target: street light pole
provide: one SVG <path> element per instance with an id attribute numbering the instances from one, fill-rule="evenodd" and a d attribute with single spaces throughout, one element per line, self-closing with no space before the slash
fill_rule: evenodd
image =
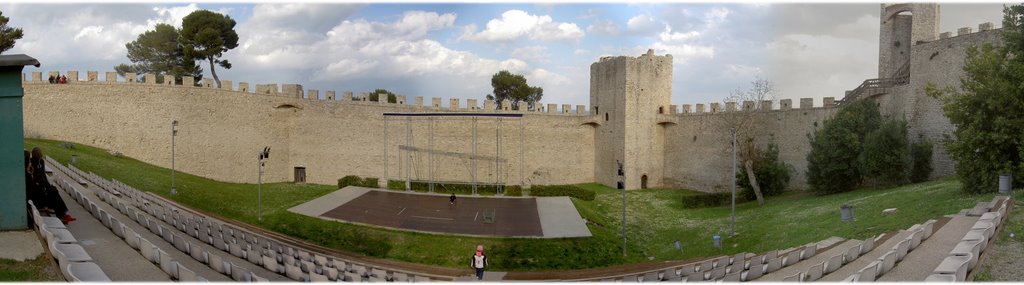
<path id="1" fill-rule="evenodd" d="M 735 236 L 735 225 L 736 187 L 736 138 L 736 129 L 731 127 L 732 145 L 732 184 L 731 182 L 732 190 L 732 224 L 731 226 L 732 236 Z"/>
<path id="2" fill-rule="evenodd" d="M 178 120 L 173 120 L 171 125 L 172 133 L 172 164 L 171 191 L 170 190 L 171 195 L 177 195 L 175 184 L 175 154 L 176 144 L 175 140 L 177 131 Z"/>
<path id="3" fill-rule="evenodd" d="M 622 226 L 621 233 L 623 240 L 623 256 L 627 256 L 627 248 L 626 225 L 626 195 L 624 175 L 623 163 L 617 160 L 617 175 L 618 177 L 617 186 L 622 192 Z"/>
<path id="4" fill-rule="evenodd" d="M 269 158 L 269 151 L 270 147 L 265 147 L 262 152 L 258 154 L 258 211 L 258 221 L 262 222 L 262 201 L 261 196 L 262 176 L 264 169 L 265 160 Z"/>

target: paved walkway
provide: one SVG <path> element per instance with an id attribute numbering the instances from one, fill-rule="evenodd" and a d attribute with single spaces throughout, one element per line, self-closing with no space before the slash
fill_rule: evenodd
<path id="1" fill-rule="evenodd" d="M 291 212 L 314 217 L 319 217 L 325 213 L 349 202 L 372 190 L 371 188 L 352 186 L 348 186 L 315 199 L 288 209 Z"/>
<path id="2" fill-rule="evenodd" d="M 911 252 L 889 272 L 876 280 L 882 282 L 905 281 L 922 281 L 929 275 L 931 275 L 934 270 L 972 227 L 979 217 L 955 216 L 949 222 L 936 232 L 927 240 L 923 242 Z"/>
<path id="3" fill-rule="evenodd" d="M 0 259 L 8 259 L 20 262 L 33 259 L 44 253 L 42 243 L 41 237 L 37 235 L 34 230 L 23 230 L 21 231 L 0 231 Z"/>
<path id="4" fill-rule="evenodd" d="M 548 238 L 571 237 L 591 237 L 591 233 L 586 225 L 586 221 L 582 218 L 569 197 L 537 197 L 536 199 L 538 212 L 544 237 Z"/>

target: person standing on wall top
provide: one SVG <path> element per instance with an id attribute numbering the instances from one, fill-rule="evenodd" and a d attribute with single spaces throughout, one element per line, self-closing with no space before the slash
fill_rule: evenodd
<path id="1" fill-rule="evenodd" d="M 484 271 L 487 265 L 487 257 L 483 254 L 483 245 L 477 245 L 476 252 L 471 258 L 471 267 L 475 269 L 476 275 L 478 280 L 482 280 Z"/>

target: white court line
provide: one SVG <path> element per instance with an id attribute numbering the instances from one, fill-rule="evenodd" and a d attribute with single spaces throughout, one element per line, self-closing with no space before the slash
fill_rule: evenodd
<path id="1" fill-rule="evenodd" d="M 442 220 L 447 220 L 452 221 L 455 219 L 449 218 L 434 217 L 416 216 L 412 216 L 410 217 L 417 218 L 431 219 Z"/>
<path id="2" fill-rule="evenodd" d="M 403 209 L 396 215 L 401 215 L 406 209 L 404 206 Z"/>
<path id="3" fill-rule="evenodd" d="M 472 221 L 476 221 L 479 215 L 479 211 L 477 211 L 474 217 L 474 220 Z"/>
<path id="4" fill-rule="evenodd" d="M 453 220 L 455 220 L 455 218 L 447 217 L 426 216 L 418 215 L 412 215 L 411 217 L 427 218 L 434 219 Z"/>

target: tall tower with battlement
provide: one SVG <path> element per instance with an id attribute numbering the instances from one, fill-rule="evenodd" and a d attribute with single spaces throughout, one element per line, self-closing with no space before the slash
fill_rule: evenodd
<path id="1" fill-rule="evenodd" d="M 664 127 L 658 119 L 667 115 L 671 99 L 672 77 L 672 55 L 655 56 L 652 49 L 645 54 L 638 57 L 621 56 L 602 58 L 591 66 L 590 102 L 592 113 L 596 116 L 599 123 L 595 128 L 594 145 L 595 149 L 594 174 L 595 180 L 604 185 L 616 187 L 617 171 L 616 161 L 622 161 L 625 169 L 625 188 L 632 189 L 662 186 L 664 174 Z"/>
<path id="2" fill-rule="evenodd" d="M 879 71 L 878 78 L 886 78 L 897 77 L 909 72 L 909 65 L 911 57 L 911 46 L 924 42 L 932 41 L 938 38 L 940 18 L 940 9 L 937 3 L 904 3 L 902 4 L 881 4 L 879 43 Z"/>

